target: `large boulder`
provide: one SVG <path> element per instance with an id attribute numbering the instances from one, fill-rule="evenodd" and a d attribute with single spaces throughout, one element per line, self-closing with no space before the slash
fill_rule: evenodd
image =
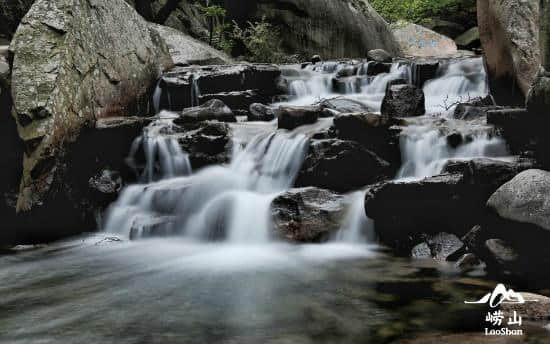
<path id="1" fill-rule="evenodd" d="M 410 248 L 419 242 L 425 233 L 432 234 L 444 231 L 461 237 L 476 224 L 483 219 L 485 214 L 484 205 L 495 190 L 508 181 L 521 171 L 531 166 L 530 162 L 505 162 L 487 159 L 476 159 L 471 161 L 450 161 L 440 175 L 416 181 L 397 181 L 385 182 L 374 186 L 369 189 L 366 196 L 365 207 L 367 215 L 376 221 L 376 230 L 380 239 L 388 245 L 409 252 Z"/>
<path id="2" fill-rule="evenodd" d="M 326 59 L 366 56 L 370 50 L 380 48 L 393 55 L 399 54 L 400 49 L 386 23 L 376 12 L 366 0 L 253 0 L 251 1 L 225 1 L 229 16 L 240 24 L 245 25 L 248 20 L 254 21 L 261 20 L 263 16 L 280 30 L 284 49 L 289 53 L 302 52 L 309 55 L 319 54 Z"/>
<path id="3" fill-rule="evenodd" d="M 455 55 L 458 51 L 456 44 L 453 40 L 445 36 L 439 34 L 425 27 L 405 21 L 398 21 L 392 25 L 392 30 L 404 54 L 409 56 L 432 57 L 446 57 Z"/>
<path id="4" fill-rule="evenodd" d="M 478 22 L 481 42 L 485 58 L 492 93 L 495 97 L 497 104 L 508 105 L 521 105 L 533 81 L 541 60 L 539 49 L 538 29 L 539 7 L 539 1 L 503 0 L 478 0 Z"/>
<path id="5" fill-rule="evenodd" d="M 272 203 L 272 219 L 276 236 L 294 242 L 318 242 L 327 240 L 336 233 L 339 229 L 346 212 L 345 210 L 344 197 L 328 190 L 311 187 L 306 188 L 292 189 L 277 196 Z"/>
<path id="6" fill-rule="evenodd" d="M 487 206 L 498 214 L 501 218 L 518 223 L 525 223 L 534 225 L 546 231 L 550 231 L 550 172 L 546 171 L 533 169 L 522 172 L 513 179 L 498 189 L 487 202 Z"/>
<path id="7" fill-rule="evenodd" d="M 300 126 L 315 123 L 318 119 L 323 111 L 322 106 L 299 106 L 283 105 L 278 107 L 275 111 L 275 113 L 278 119 L 278 128 L 283 129 L 292 130 Z"/>
<path id="8" fill-rule="evenodd" d="M 388 85 L 381 107 L 381 113 L 384 115 L 394 117 L 411 117 L 424 115 L 426 111 L 425 102 L 425 96 L 423 90 L 417 86 L 405 84 L 401 84 L 397 85 Z"/>
<path id="9" fill-rule="evenodd" d="M 379 156 L 383 159 L 391 163 L 394 168 L 398 168 L 401 164 L 401 156 L 399 144 L 400 129 L 396 126 L 402 124 L 402 121 L 388 116 L 378 114 L 362 112 L 364 113 L 346 113 L 335 116 L 333 126 L 338 139 L 356 141 Z"/>
<path id="10" fill-rule="evenodd" d="M 78 140 L 79 134 L 85 128 L 93 127 L 96 121 L 101 118 L 144 114 L 148 112 L 149 92 L 162 72 L 173 65 L 167 46 L 157 33 L 149 29 L 148 24 L 123 0 L 105 1 L 91 1 L 77 0 L 49 1 L 41 0 L 36 2 L 22 21 L 13 39 L 11 47 L 14 58 L 12 76 L 13 114 L 17 120 L 19 135 L 24 142 L 25 151 L 23 175 L 17 205 L 18 211 L 27 211 L 39 206 L 47 207 L 63 198 L 63 191 L 62 174 L 70 172 L 70 162 L 66 162 L 69 168 L 60 168 L 69 144 Z M 79 223 L 69 223 L 63 221 L 66 226 L 79 227 Z"/>
<path id="11" fill-rule="evenodd" d="M 472 49 L 479 48 L 481 43 L 480 42 L 480 36 L 479 29 L 478 27 L 474 27 L 455 38 L 455 44 L 456 42 L 458 48 L 461 49 Z"/>
<path id="12" fill-rule="evenodd" d="M 347 192 L 352 191 L 373 183 L 388 176 L 390 171 L 390 164 L 376 155 L 376 154 L 356 142 L 337 139 L 325 139 L 315 140 L 310 141 L 310 148 L 298 177 L 296 184 L 300 186 L 314 186 L 329 189 L 338 192 Z"/>
<path id="13" fill-rule="evenodd" d="M 224 53 L 215 49 L 207 44 L 175 29 L 165 26 L 154 24 L 150 24 L 150 27 L 158 33 L 163 38 L 167 45 L 173 60 L 176 65 L 184 66 L 196 64 L 197 65 L 206 65 L 227 64 L 232 62 L 231 58 Z"/>

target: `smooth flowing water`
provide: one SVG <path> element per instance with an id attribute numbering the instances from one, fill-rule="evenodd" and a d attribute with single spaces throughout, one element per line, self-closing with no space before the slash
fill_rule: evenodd
<path id="1" fill-rule="evenodd" d="M 0 342 L 15 343 L 384 343 L 420 336 L 420 342 L 452 340 L 453 333 L 465 332 L 464 342 L 482 338 L 485 311 L 464 304 L 464 300 L 475 299 L 491 290 L 496 282 L 461 274 L 450 264 L 394 258 L 375 245 L 372 223 L 365 215 L 362 190 L 348 195 L 349 208 L 340 230 L 329 243 L 314 245 L 294 245 L 278 241 L 271 235 L 270 206 L 274 197 L 291 188 L 305 156 L 310 134 L 330 125 L 326 120 L 291 132 L 277 131 L 274 124 L 240 123 L 232 125 L 234 150 L 230 164 L 192 171 L 188 158 L 172 136 L 161 131 L 172 123 L 170 113 L 163 113 L 160 121 L 148 127 L 134 145 L 128 161 L 136 170 L 143 183 L 127 187 L 107 214 L 104 234 L 86 236 L 36 249 L 0 256 Z M 450 62 L 441 67 L 436 80 L 428 81 L 425 86 L 429 115 L 418 120 L 404 130 L 401 139 L 403 166 L 396 178 L 422 178 L 439 173 L 444 162 L 451 158 L 504 157 L 508 154 L 503 141 L 482 127 L 472 131 L 471 126 L 448 125 L 447 114 L 435 110 L 443 98 L 448 101 L 486 94 L 486 85 L 480 59 Z M 332 78 L 342 67 L 337 63 L 325 63 L 293 74 L 290 86 L 293 104 L 311 104 L 322 98 L 334 96 Z M 412 81 L 415 77 L 408 65 L 395 63 L 389 73 L 370 78 L 363 77 L 364 66 L 345 83 L 344 94 L 378 112 L 388 80 L 400 78 Z M 467 139 L 453 148 L 447 142 L 449 126 Z M 535 340 L 546 334 L 541 330 L 535 330 L 528 335 Z M 157 109 L 161 94 L 154 93 L 154 105 Z M 444 118 L 444 131 L 434 117 Z M 138 154 L 143 154 L 145 163 L 138 163 Z M 201 91 L 193 87 L 194 97 Z"/>

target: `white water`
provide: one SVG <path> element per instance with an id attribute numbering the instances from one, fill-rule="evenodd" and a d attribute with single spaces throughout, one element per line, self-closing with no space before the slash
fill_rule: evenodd
<path id="1" fill-rule="evenodd" d="M 189 177 L 165 179 L 155 183 L 131 186 L 124 191 L 120 198 L 110 209 L 105 227 L 107 231 L 133 237 L 156 233 L 163 234 L 179 234 L 190 239 L 202 241 L 222 240 L 235 243 L 264 243 L 269 240 L 271 228 L 269 220 L 271 200 L 279 193 L 287 189 L 292 185 L 301 165 L 306 152 L 307 137 L 299 134 L 295 135 L 282 132 L 256 136 L 243 150 L 237 150 L 230 165 L 226 167 L 219 166 L 207 168 Z"/>
<path id="2" fill-rule="evenodd" d="M 250 135 L 244 130 L 234 131 L 234 152 L 231 163 L 227 166 L 210 167 L 192 175 L 188 160 L 175 140 L 159 133 L 153 124 L 136 143 L 134 147 L 144 146 L 146 161 L 141 180 L 150 183 L 127 188 L 117 203 L 111 207 L 106 224 L 107 231 L 133 237 L 156 235 L 179 235 L 187 239 L 203 242 L 220 241 L 236 245 L 265 244 L 272 242 L 270 205 L 274 197 L 292 186 L 304 158 L 308 138 L 299 132 L 309 133 L 305 126 L 291 133 L 277 132 L 272 124 L 262 124 L 261 128 L 253 128 L 258 134 L 251 139 L 243 137 Z M 449 159 L 466 159 L 478 157 L 503 157 L 508 154 L 502 139 L 490 136 L 486 127 L 472 133 L 468 126 L 452 128 L 471 139 L 455 148 L 449 147 L 446 136 L 453 120 L 427 120 L 434 116 L 445 116 L 448 112 L 444 106 L 453 102 L 486 95 L 487 87 L 481 58 L 441 63 L 437 78 L 426 82 L 424 88 L 429 116 L 415 124 L 407 126 L 402 133 L 401 144 L 403 164 L 396 178 L 404 181 L 437 175 Z M 287 77 L 292 98 L 290 103 L 296 105 L 310 105 L 322 99 L 342 96 L 334 90 L 333 77 L 348 65 L 331 62 L 296 70 Z M 360 64 L 356 74 L 345 78 L 343 91 L 345 97 L 361 102 L 374 111 L 379 111 L 387 83 L 400 78 L 412 83 L 416 80 L 413 64 L 394 63 L 389 73 L 368 77 L 364 75 L 368 64 Z M 340 231 L 334 236 L 334 241 L 344 244 L 355 244 L 373 241 L 373 223 L 364 214 L 364 190 L 349 194 L 347 200 L 350 205 Z M 194 77 L 191 97 L 194 103 L 200 92 Z M 155 93 L 154 102 L 157 108 L 160 96 Z M 132 156 L 137 155 L 137 148 L 133 148 Z M 163 119 L 160 128 L 170 119 Z M 242 142 L 249 142 L 243 150 Z"/>

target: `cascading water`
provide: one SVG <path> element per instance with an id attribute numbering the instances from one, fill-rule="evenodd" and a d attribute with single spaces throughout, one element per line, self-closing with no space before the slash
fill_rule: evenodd
<path id="1" fill-rule="evenodd" d="M 207 168 L 189 177 L 165 179 L 155 183 L 133 186 L 126 189 L 120 198 L 110 209 L 105 227 L 108 231 L 132 237 L 146 236 L 150 234 L 179 234 L 187 238 L 199 241 L 224 241 L 236 243 L 255 243 L 268 242 L 270 235 L 270 205 L 272 200 L 278 193 L 287 189 L 292 185 L 301 165 L 306 152 L 307 137 L 299 134 L 277 133 L 256 136 L 243 150 L 237 152 L 229 166 L 225 167 L 219 166 Z"/>

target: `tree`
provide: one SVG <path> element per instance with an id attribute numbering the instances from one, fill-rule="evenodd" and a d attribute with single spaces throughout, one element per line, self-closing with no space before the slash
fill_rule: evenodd
<path id="1" fill-rule="evenodd" d="M 206 18 L 208 18 L 209 32 L 209 44 L 212 45 L 214 31 L 215 21 L 226 16 L 226 11 L 223 7 L 216 5 L 209 5 L 207 1 L 207 5 L 202 8 L 203 13 Z"/>

